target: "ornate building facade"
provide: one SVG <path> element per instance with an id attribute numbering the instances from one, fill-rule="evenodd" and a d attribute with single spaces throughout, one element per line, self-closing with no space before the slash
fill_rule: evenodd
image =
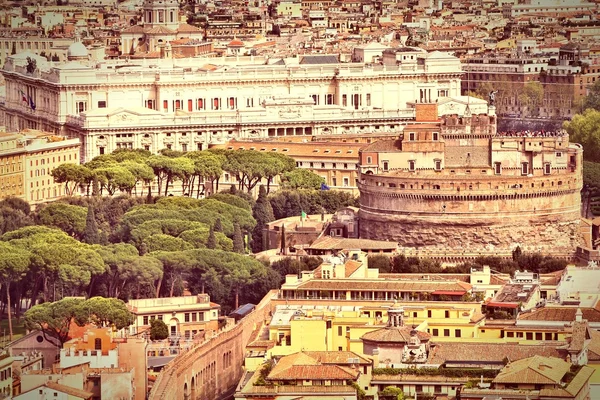
<path id="1" fill-rule="evenodd" d="M 579 225 L 582 182 L 582 147 L 569 142 L 569 136 L 560 132 L 501 135 L 496 132 L 494 109 L 490 107 L 489 113 L 460 118 L 445 115 L 439 123 L 429 116 L 431 123 L 405 127 L 402 135 L 394 139 L 382 140 L 362 149 L 359 156 L 360 234 L 362 238 L 398 241 L 402 247 L 428 249 L 433 252 L 486 250 L 507 251 L 518 245 L 529 250 L 560 255 L 572 255 L 575 248 L 580 242 Z"/>
<path id="2" fill-rule="evenodd" d="M 211 144 L 224 143 L 232 139 L 258 139 L 271 137 L 356 134 L 399 133 L 406 122 L 414 119 L 415 112 L 412 106 L 426 92 L 430 101 L 460 95 L 461 66 L 458 58 L 440 53 L 411 53 L 411 63 L 399 61 L 396 65 L 337 64 L 303 64 L 297 59 L 285 59 L 275 65 L 264 59 L 235 57 L 218 59 L 115 60 L 93 63 L 73 48 L 68 62 L 52 65 L 32 54 L 18 54 L 9 57 L 1 72 L 6 80 L 6 97 L 4 103 L 0 102 L 0 112 L 5 115 L 6 130 L 41 129 L 80 139 L 82 144 L 82 162 L 119 148 L 145 148 L 154 152 L 164 148 L 187 151 L 205 149 Z"/>

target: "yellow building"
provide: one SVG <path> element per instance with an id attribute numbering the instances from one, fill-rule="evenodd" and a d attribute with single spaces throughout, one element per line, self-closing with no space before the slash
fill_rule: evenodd
<path id="1" fill-rule="evenodd" d="M 65 194 L 64 185 L 55 182 L 50 174 L 53 169 L 64 163 L 72 163 L 79 164 L 80 143 L 79 139 L 69 139 L 57 136 L 47 132 L 29 130 L 25 130 L 18 133 L 0 133 L 0 199 L 12 196 L 21 198 L 32 204 L 36 204 L 58 199 Z"/>
<path id="2" fill-rule="evenodd" d="M 24 176 L 23 170 L 24 164 L 23 160 L 24 154 L 19 146 L 19 142 L 20 134 L 0 133 L 0 198 L 11 197 L 11 196 L 23 198 L 24 186 L 23 182 Z"/>
<path id="3" fill-rule="evenodd" d="M 162 320 L 169 328 L 169 332 L 172 337 L 184 337 L 187 339 L 191 339 L 198 333 L 208 330 L 217 330 L 220 305 L 210 301 L 209 295 L 205 294 L 197 294 L 199 295 L 160 298 L 131 299 L 127 302 L 128 307 L 135 317 L 135 322 L 130 328 L 130 334 L 138 334 L 150 329 L 150 322 L 155 319 Z"/>
<path id="4" fill-rule="evenodd" d="M 0 355 L 0 398 L 11 398 L 12 394 L 13 379 L 12 374 L 12 365 L 14 360 L 8 353 L 4 353 L 6 354 Z"/>

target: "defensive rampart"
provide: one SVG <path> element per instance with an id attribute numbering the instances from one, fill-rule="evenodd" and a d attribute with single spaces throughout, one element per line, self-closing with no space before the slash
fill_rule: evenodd
<path id="1" fill-rule="evenodd" d="M 216 335 L 193 347 L 189 351 L 178 356 L 169 363 L 165 367 L 158 377 L 149 396 L 149 400 L 168 400 L 182 399 L 186 400 L 207 399 L 219 399 L 236 386 L 243 373 L 242 365 L 244 361 L 245 347 L 249 341 L 253 331 L 263 323 L 268 318 L 271 311 L 271 297 L 267 294 L 253 312 L 233 326 L 216 333 Z M 276 291 L 272 291 L 270 295 L 275 295 Z"/>
<path id="2" fill-rule="evenodd" d="M 427 174 L 412 174 L 401 171 L 394 175 L 363 175 L 358 186 L 361 194 L 360 221 L 360 238 L 397 241 L 401 246 L 422 249 L 432 248 L 463 249 L 486 248 L 509 249 L 517 244 L 534 248 L 540 251 L 571 252 L 580 244 L 579 225 L 582 181 L 579 168 L 572 172 L 565 170 L 552 175 L 530 176 L 507 176 L 497 177 L 493 175 L 458 176 Z"/>

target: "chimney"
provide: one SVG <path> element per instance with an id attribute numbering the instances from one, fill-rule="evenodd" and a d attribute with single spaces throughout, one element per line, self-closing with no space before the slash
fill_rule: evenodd
<path id="1" fill-rule="evenodd" d="M 583 315 L 581 308 L 578 308 L 576 312 L 575 317 L 576 322 L 582 322 L 583 318 L 582 319 Z"/>
<path id="2" fill-rule="evenodd" d="M 379 366 L 379 349 L 374 349 L 372 355 L 373 353 L 373 368 L 378 368 Z"/>

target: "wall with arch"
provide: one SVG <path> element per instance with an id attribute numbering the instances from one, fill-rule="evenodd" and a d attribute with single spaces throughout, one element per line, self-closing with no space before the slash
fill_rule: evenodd
<path id="1" fill-rule="evenodd" d="M 271 309 L 271 299 L 277 291 L 270 291 L 263 299 L 253 312 L 235 324 L 225 328 L 212 337 L 193 347 L 189 351 L 178 356 L 165 367 L 159 376 L 149 396 L 149 400 L 157 400 L 184 399 L 188 400 L 205 399 L 219 399 L 235 388 L 243 373 L 243 365 L 245 353 L 245 347 L 250 340 L 254 330 L 270 317 Z"/>

